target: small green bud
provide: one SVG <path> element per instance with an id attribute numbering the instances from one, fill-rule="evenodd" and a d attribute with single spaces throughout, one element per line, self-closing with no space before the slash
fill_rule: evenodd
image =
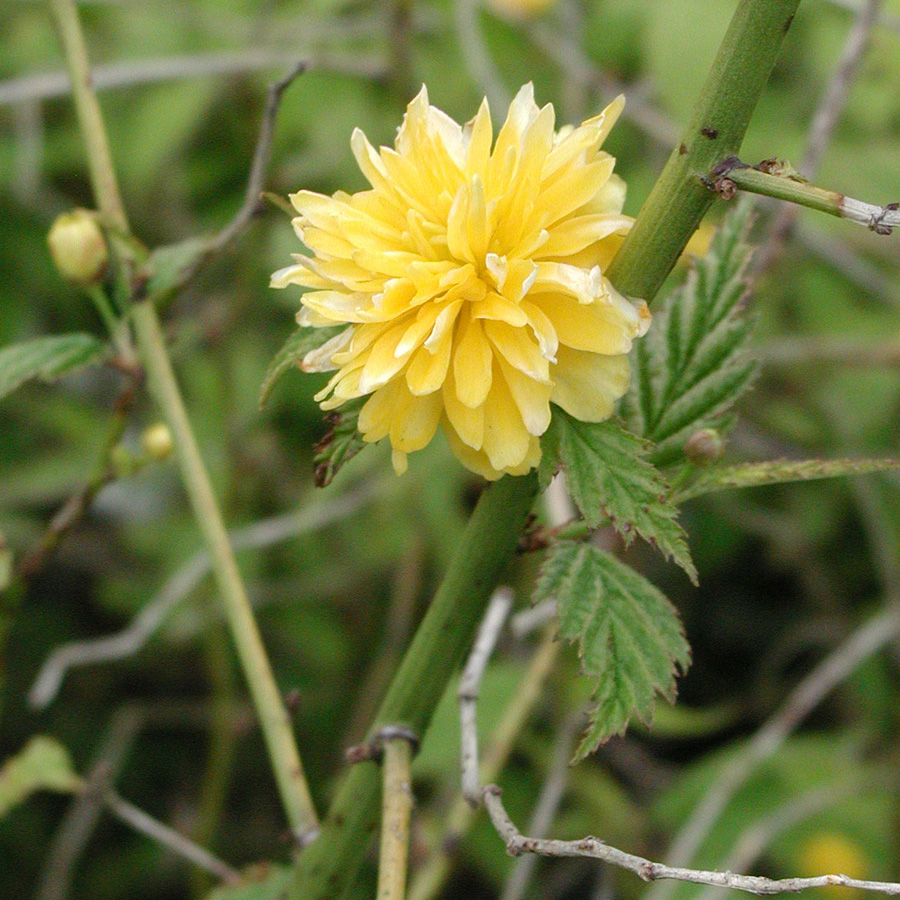
<path id="1" fill-rule="evenodd" d="M 109 257 L 109 253 L 105 237 L 97 222 L 95 213 L 79 208 L 57 217 L 50 230 L 47 239 L 51 255 L 58 271 L 65 278 L 82 285 L 92 284 L 100 280 L 105 273 Z"/>
<path id="2" fill-rule="evenodd" d="M 141 444 L 144 451 L 149 457 L 157 461 L 162 461 L 171 456 L 174 449 L 174 442 L 170 431 L 167 425 L 163 423 L 157 423 L 146 428 L 141 436 Z"/>
<path id="3" fill-rule="evenodd" d="M 719 432 L 711 428 L 705 428 L 693 433 L 687 440 L 684 447 L 684 451 L 688 460 L 697 465 L 709 465 L 719 460 L 724 455 L 724 442 Z"/>

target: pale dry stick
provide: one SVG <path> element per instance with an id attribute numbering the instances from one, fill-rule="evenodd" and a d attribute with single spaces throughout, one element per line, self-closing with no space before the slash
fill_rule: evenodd
<path id="1" fill-rule="evenodd" d="M 859 7 L 844 46 L 838 65 L 827 86 L 822 100 L 814 116 L 807 139 L 807 149 L 798 167 L 805 177 L 812 178 L 818 170 L 821 160 L 839 117 L 845 107 L 851 84 L 861 62 L 873 28 L 879 16 L 881 0 L 866 0 Z M 766 272 L 778 257 L 799 213 L 799 207 L 788 204 L 781 209 L 765 243 L 755 254 L 753 265 L 756 272 Z"/>
<path id="2" fill-rule="evenodd" d="M 842 275 L 849 281 L 862 289 L 864 293 L 894 306 L 900 305 L 900 290 L 896 277 L 892 277 L 878 266 L 851 248 L 847 242 L 816 228 L 807 227 L 803 222 L 796 222 L 793 233 L 795 240 L 809 252 L 824 262 Z"/>
<path id="3" fill-rule="evenodd" d="M 522 835 L 508 816 L 501 799 L 501 788 L 488 784 L 474 797 L 483 803 L 495 829 L 506 844 L 507 852 L 514 856 L 530 853 L 551 857 L 583 857 L 599 859 L 630 871 L 646 881 L 669 879 L 671 884 L 685 882 L 723 887 L 763 895 L 797 891 L 830 885 L 853 887 L 893 895 L 900 895 L 900 884 L 856 879 L 839 874 L 829 874 L 805 878 L 772 879 L 729 872 L 694 869 L 657 862 L 617 849 L 594 837 L 571 841 L 534 838 Z M 900 607 L 895 607 L 870 621 L 800 684 L 790 702 L 751 742 L 752 754 L 745 753 L 724 770 L 717 785 L 728 781 L 730 795 L 759 763 L 777 750 L 803 717 L 828 690 L 846 677 L 849 672 L 900 630 Z M 461 698 L 461 724 L 463 728 L 464 765 L 469 769 L 463 773 L 464 783 L 471 787 L 477 780 L 478 758 L 476 728 L 478 683 L 469 683 L 466 698 Z M 487 636 L 470 659 L 473 674 L 483 673 L 487 663 L 484 649 L 490 645 Z M 463 704 L 475 708 L 462 715 Z M 716 808 L 710 824 L 716 820 L 721 809 Z"/>
<path id="4" fill-rule="evenodd" d="M 484 788 L 484 803 L 493 825 L 506 844 L 507 852 L 514 856 L 530 853 L 551 857 L 582 857 L 598 859 L 632 872 L 645 881 L 655 881 L 661 879 L 717 886 L 762 895 L 801 891 L 811 888 L 829 886 L 844 886 L 892 895 L 900 895 L 900 884 L 895 883 L 854 879 L 841 874 L 830 874 L 804 878 L 771 879 L 760 876 L 750 876 L 726 872 L 673 867 L 621 851 L 592 836 L 573 841 L 537 839 L 522 835 L 508 816 L 500 797 L 500 789 L 494 786 Z"/>
<path id="5" fill-rule="evenodd" d="M 738 837 L 724 867 L 728 871 L 742 871 L 753 865 L 778 836 L 798 824 L 808 820 L 850 796 L 862 786 L 855 779 L 851 785 L 843 785 L 839 790 L 832 787 L 811 790 L 800 796 L 792 799 L 755 822 Z M 717 887 L 706 887 L 696 900 L 723 900 L 727 890 Z"/>
<path id="6" fill-rule="evenodd" d="M 561 645 L 556 639 L 554 630 L 547 630 L 518 687 L 514 698 L 504 711 L 481 758 L 480 775 L 482 782 L 490 782 L 498 777 L 515 746 L 516 740 L 542 693 L 542 689 L 554 667 Z M 452 856 L 455 848 L 474 820 L 476 812 L 463 797 L 458 796 L 444 819 L 442 836 L 435 846 L 426 862 L 418 868 L 409 890 L 409 900 L 430 900 L 437 895 L 450 873 Z"/>
<path id="7" fill-rule="evenodd" d="M 481 784 L 478 769 L 477 722 L 477 699 L 481 680 L 490 657 L 513 603 L 514 597 L 509 588 L 500 588 L 495 593 L 490 602 L 460 680 L 458 690 L 461 725 L 461 760 L 462 794 L 473 806 L 477 806 L 480 800 Z"/>
<path id="8" fill-rule="evenodd" d="M 900 33 L 900 16 L 894 15 L 886 11 L 881 11 L 876 22 L 876 26 L 884 29 Z M 864 5 L 867 0 L 824 0 L 830 5 L 853 12 L 858 13 Z"/>
<path id="9" fill-rule="evenodd" d="M 101 791 L 83 790 L 73 798 L 53 837 L 47 859 L 43 866 L 36 894 L 36 900 L 65 900 L 69 893 L 73 871 L 101 816 L 103 801 Z M 115 782 L 143 722 L 144 716 L 137 707 L 130 705 L 119 709 L 112 718 L 104 741 L 88 776 L 88 783 L 97 784 L 102 778 L 108 785 Z"/>
<path id="10" fill-rule="evenodd" d="M 125 659 L 138 653 L 148 642 L 170 614 L 197 586 L 211 568 L 210 556 L 206 550 L 197 552 L 174 573 L 126 628 L 114 635 L 97 639 L 67 643 L 53 651 L 44 662 L 28 695 L 29 705 L 36 710 L 41 710 L 55 700 L 68 669 L 82 666 Z M 235 551 L 272 546 L 329 525 L 352 514 L 376 497 L 389 482 L 383 480 L 358 486 L 346 494 L 298 511 L 260 521 L 230 532 L 229 536 Z"/>
<path id="11" fill-rule="evenodd" d="M 234 52 L 164 57 L 100 65 L 92 68 L 94 90 L 102 91 L 147 85 L 154 85 L 176 80 L 202 78 L 282 68 L 295 65 L 300 57 L 309 69 L 374 79 L 383 76 L 387 68 L 382 58 L 356 53 L 341 54 L 304 48 L 279 50 L 263 47 Z M 65 72 L 50 72 L 0 81 L 0 106 L 12 105 L 67 96 L 71 91 L 71 85 Z"/>
<path id="12" fill-rule="evenodd" d="M 713 786 L 694 809 L 667 853 L 666 860 L 670 866 L 679 867 L 686 865 L 695 855 L 735 793 L 765 761 L 778 752 L 790 735 L 813 709 L 839 684 L 867 659 L 897 637 L 900 632 L 900 597 L 892 597 L 887 605 L 887 609 L 860 627 L 795 687 L 782 706 L 722 770 Z M 647 894 L 648 900 L 669 900 L 674 884 L 658 885 Z"/>
<path id="13" fill-rule="evenodd" d="M 900 337 L 892 341 L 873 342 L 869 339 L 855 339 L 820 337 L 792 337 L 773 339 L 754 348 L 754 357 L 764 365 L 775 367 L 792 367 L 800 365 L 834 364 L 867 368 L 880 368 L 900 365 Z"/>
<path id="14" fill-rule="evenodd" d="M 401 731 L 385 729 L 382 733 L 383 798 L 377 900 L 403 900 L 405 893 L 408 858 L 410 819 L 414 801 L 411 785 L 411 763 L 413 748 L 410 737 Z"/>
<path id="15" fill-rule="evenodd" d="M 142 810 L 122 798 L 112 790 L 104 792 L 103 801 L 105 808 L 119 819 L 147 837 L 164 846 L 179 856 L 203 869 L 227 884 L 237 884 L 240 880 L 239 873 L 205 849 L 191 841 L 172 828 L 160 822 Z"/>
<path id="16" fill-rule="evenodd" d="M 565 794 L 568 783 L 572 747 L 579 725 L 573 716 L 564 723 L 557 737 L 549 772 L 539 796 L 529 824 L 529 833 L 539 838 L 545 837 L 551 828 Z M 516 863 L 502 890 L 499 900 L 523 900 L 537 863 L 537 856 L 528 855 L 520 858 Z"/>

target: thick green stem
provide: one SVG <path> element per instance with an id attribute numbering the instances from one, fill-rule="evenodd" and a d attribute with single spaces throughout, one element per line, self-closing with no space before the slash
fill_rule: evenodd
<path id="1" fill-rule="evenodd" d="M 741 0 L 724 38 L 682 140 L 674 150 L 620 251 L 606 274 L 621 292 L 651 301 L 673 266 L 690 237 L 715 198 L 702 181 L 719 161 L 737 154 L 753 111 L 774 65 L 781 44 L 799 4 L 799 0 Z"/>
<path id="2" fill-rule="evenodd" d="M 289 823 L 298 839 L 305 840 L 316 827 L 317 820 L 297 749 L 290 720 L 274 678 L 228 538 L 226 530 L 177 385 L 154 308 L 146 301 L 133 306 L 132 316 L 140 354 L 146 370 L 150 390 L 172 433 L 183 480 L 196 518 L 203 533 L 230 630 L 247 681 L 268 749 Z"/>
<path id="3" fill-rule="evenodd" d="M 373 741 L 385 725 L 399 725 L 423 736 L 437 705 L 472 640 L 494 588 L 515 551 L 517 540 L 537 492 L 537 479 L 533 474 L 519 478 L 505 477 L 485 489 L 468 524 L 447 573 L 411 645 L 367 736 Z M 350 885 L 363 860 L 378 817 L 379 772 L 375 762 L 356 762 L 339 788 L 317 840 L 302 852 L 287 897 L 335 900 Z"/>
<path id="4" fill-rule="evenodd" d="M 752 112 L 766 82 L 799 0 L 741 0 L 704 88 L 682 143 L 674 152 L 607 275 L 621 292 L 651 301 L 715 197 L 701 181 L 718 161 L 737 153 Z M 446 578 L 405 659 L 371 733 L 385 724 L 403 724 L 423 732 L 446 684 L 472 638 L 492 588 L 511 553 L 535 492 L 535 478 L 504 478 L 487 489 L 468 525 Z M 290 900 L 336 900 L 350 884 L 361 863 L 377 819 L 378 778 L 373 763 L 359 763 L 353 769 L 339 789 L 319 838 L 301 854 L 288 894 Z"/>

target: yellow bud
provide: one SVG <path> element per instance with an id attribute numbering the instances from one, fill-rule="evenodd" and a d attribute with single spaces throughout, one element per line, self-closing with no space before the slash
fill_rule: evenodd
<path id="1" fill-rule="evenodd" d="M 109 256 L 107 243 L 93 213 L 81 208 L 59 215 L 51 227 L 47 238 L 50 252 L 58 271 L 65 278 L 83 285 L 87 285 L 100 280 L 105 272 Z"/>
<path id="2" fill-rule="evenodd" d="M 800 865 L 803 874 L 809 877 L 826 874 L 843 874 L 854 879 L 864 879 L 867 875 L 867 859 L 859 844 L 845 835 L 835 832 L 822 831 L 811 836 L 800 849 Z M 820 897 L 843 898 L 847 900 L 857 900 L 865 894 L 858 888 L 849 889 L 845 887 L 832 886 L 820 888 L 817 892 Z"/>
<path id="3" fill-rule="evenodd" d="M 173 452 L 174 444 L 171 433 L 167 425 L 163 423 L 157 423 L 144 430 L 141 439 L 142 448 L 149 457 L 158 461 L 162 461 L 168 458 Z"/>
<path id="4" fill-rule="evenodd" d="M 532 18 L 538 16 L 555 3 L 557 0 L 487 0 L 488 7 L 495 13 L 506 18 L 517 20 Z"/>

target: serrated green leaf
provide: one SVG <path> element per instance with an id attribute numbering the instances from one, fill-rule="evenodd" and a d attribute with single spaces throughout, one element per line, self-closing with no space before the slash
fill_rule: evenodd
<path id="1" fill-rule="evenodd" d="M 219 886 L 206 896 L 205 900 L 275 900 L 284 896 L 291 871 L 289 867 L 272 863 L 258 863 L 241 872 L 241 881 L 237 884 Z"/>
<path id="2" fill-rule="evenodd" d="M 43 337 L 0 348 L 0 400 L 28 381 L 38 378 L 47 381 L 52 381 L 79 368 L 99 361 L 108 349 L 106 344 L 94 336 L 86 333 L 74 333 L 64 335 Z"/>
<path id="3" fill-rule="evenodd" d="M 648 334 L 636 344 L 631 384 L 621 407 L 628 428 L 656 444 L 649 457 L 656 465 L 666 465 L 682 458 L 684 444 L 691 434 L 704 427 L 723 427 L 723 416 L 752 383 L 757 364 L 745 354 L 753 322 L 742 312 L 742 302 L 747 286 L 743 275 L 751 252 L 744 241 L 750 220 L 751 203 L 739 203 L 720 227 L 705 258 L 696 261 L 685 283 L 661 303 Z"/>
<path id="4" fill-rule="evenodd" d="M 668 498 L 669 487 L 660 473 L 646 458 L 649 445 L 613 420 L 597 423 L 583 423 L 559 408 L 554 408 L 551 424 L 544 437 L 543 446 L 545 473 L 558 463 L 564 468 L 572 497 L 591 527 L 597 527 L 608 519 L 629 543 L 634 532 L 657 546 L 664 555 L 677 563 L 696 584 L 697 574 L 688 549 L 685 533 L 677 521 L 678 509 Z"/>
<path id="5" fill-rule="evenodd" d="M 789 460 L 781 459 L 755 463 L 713 467 L 702 471 L 694 482 L 678 492 L 674 500 L 679 503 L 694 497 L 721 490 L 769 485 L 874 473 L 900 468 L 900 459 L 877 459 Z"/>
<path id="6" fill-rule="evenodd" d="M 344 404 L 341 408 L 328 414 L 326 420 L 331 427 L 328 433 L 316 446 L 313 460 L 315 482 L 317 486 L 324 487 L 330 484 L 338 470 L 367 445 L 358 431 L 358 414 L 369 397 L 363 397 Z"/>
<path id="7" fill-rule="evenodd" d="M 261 409 L 267 401 L 276 384 L 285 373 L 297 365 L 307 353 L 321 346 L 343 330 L 347 326 L 336 326 L 323 328 L 301 327 L 294 332 L 272 359 L 263 382 L 259 402 Z"/>
<path id="8" fill-rule="evenodd" d="M 676 610 L 656 587 L 625 564 L 591 544 L 562 541 L 550 549 L 536 584 L 534 602 L 553 598 L 557 604 L 561 635 L 578 647 L 583 675 L 596 680 L 589 725 L 575 756 L 578 761 L 614 735 L 623 733 L 633 715 L 649 723 L 657 695 L 674 701 L 676 668 L 684 673 L 690 661 L 690 652 Z"/>
<path id="9" fill-rule="evenodd" d="M 38 736 L 31 739 L 17 755 L 7 760 L 0 770 L 0 818 L 12 808 L 25 800 L 33 793 L 43 790 L 65 793 L 71 793 L 80 789 L 82 782 L 74 770 L 68 751 L 55 739 L 44 736 Z"/>

